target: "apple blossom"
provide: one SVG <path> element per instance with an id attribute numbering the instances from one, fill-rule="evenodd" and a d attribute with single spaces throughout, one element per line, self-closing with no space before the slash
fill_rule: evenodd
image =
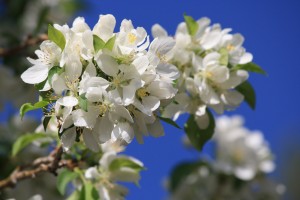
<path id="1" fill-rule="evenodd" d="M 109 141 L 122 141 L 123 145 L 131 142 L 135 135 L 149 135 L 159 136 L 163 135 L 163 130 L 158 118 L 161 106 L 161 101 L 171 100 L 178 91 L 173 86 L 173 81 L 180 75 L 176 67 L 168 63 L 167 55 L 170 55 L 175 42 L 172 38 L 155 39 L 151 44 L 144 28 L 140 27 L 134 28 L 130 20 L 123 20 L 119 32 L 114 32 L 116 19 L 111 15 L 100 15 L 98 23 L 91 29 L 82 17 L 76 18 L 71 26 L 54 24 L 54 26 L 49 26 L 49 41 L 43 43 L 37 52 L 39 59 L 35 60 L 29 59 L 34 66 L 25 71 L 22 75 L 24 81 L 31 84 L 42 84 L 41 99 L 51 102 L 53 109 L 49 109 L 47 115 L 57 117 L 59 125 L 59 133 L 64 149 L 68 151 L 81 134 L 85 145 L 95 151 L 99 151 L 99 144 Z M 144 121 L 144 126 L 136 127 L 136 121 Z M 142 142 L 140 136 L 138 141 Z"/>

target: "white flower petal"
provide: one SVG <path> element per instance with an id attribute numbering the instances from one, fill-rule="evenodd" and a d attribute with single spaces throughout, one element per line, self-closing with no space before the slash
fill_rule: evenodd
<path id="1" fill-rule="evenodd" d="M 147 110 L 155 111 L 160 105 L 160 100 L 157 98 L 153 96 L 145 96 L 147 97 L 143 97 L 142 100 L 143 104 Z"/>
<path id="2" fill-rule="evenodd" d="M 76 106 L 78 103 L 78 102 L 77 98 L 76 98 L 72 96 L 66 96 L 64 97 L 63 97 L 58 100 L 57 101 L 56 103 L 63 106 L 70 107 Z"/>
<path id="3" fill-rule="evenodd" d="M 92 167 L 88 168 L 85 172 L 85 178 L 90 179 L 97 179 L 100 175 L 96 167 Z"/>
<path id="4" fill-rule="evenodd" d="M 134 136 L 134 132 L 130 124 L 126 123 L 118 123 L 113 130 L 112 139 L 114 141 L 120 140 L 118 139 L 125 141 L 128 145 L 131 142 Z"/>
<path id="5" fill-rule="evenodd" d="M 97 119 L 97 123 L 96 123 L 94 128 L 93 131 L 94 134 L 98 135 L 99 140 L 104 143 L 105 142 L 111 139 L 112 131 L 114 127 L 114 126 L 113 122 L 111 122 L 107 114 L 102 117 L 100 117 Z"/>
<path id="6" fill-rule="evenodd" d="M 115 109 L 114 115 L 117 115 L 119 119 L 119 117 L 121 117 L 127 120 L 132 123 L 134 122 L 132 116 L 131 117 L 130 113 L 124 106 L 116 105 L 114 109 Z"/>
<path id="7" fill-rule="evenodd" d="M 43 82 L 48 76 L 48 67 L 43 65 L 36 65 L 29 68 L 21 75 L 21 79 L 26 83 L 31 84 L 35 84 Z"/>
<path id="8" fill-rule="evenodd" d="M 82 70 L 82 65 L 78 57 L 74 56 L 72 56 L 67 59 L 65 69 L 65 74 L 66 78 L 69 82 L 73 82 L 77 81 L 80 76 L 81 76 Z"/>
<path id="9" fill-rule="evenodd" d="M 110 14 L 106 14 L 108 15 L 101 15 L 99 16 L 99 20 L 97 24 L 95 25 L 93 29 L 93 33 L 98 36 L 103 40 L 106 42 L 113 36 L 113 32 L 116 24 L 116 20 L 114 16 Z"/>
<path id="10" fill-rule="evenodd" d="M 95 152 L 99 152 L 100 149 L 99 146 L 97 138 L 96 139 L 92 131 L 88 129 L 84 129 L 83 134 L 82 132 L 83 140 L 86 146 L 90 149 Z"/>
<path id="11" fill-rule="evenodd" d="M 72 146 L 75 142 L 76 136 L 75 128 L 73 127 L 74 128 L 70 128 L 65 131 L 61 137 L 61 139 L 64 151 L 69 151 Z"/>
<path id="12" fill-rule="evenodd" d="M 154 38 L 159 37 L 164 37 L 168 36 L 167 32 L 163 27 L 158 24 L 154 24 L 151 29 L 152 35 Z"/>
<path id="13" fill-rule="evenodd" d="M 158 118 L 157 118 L 154 123 L 147 126 L 149 131 L 150 135 L 154 137 L 160 137 L 164 135 L 164 131 L 163 127 L 160 122 Z"/>
<path id="14" fill-rule="evenodd" d="M 114 59 L 110 56 L 104 54 L 100 54 L 96 60 L 96 61 L 101 70 L 105 73 L 110 76 L 116 76 L 119 70 L 119 66 L 115 59 Z"/>
<path id="15" fill-rule="evenodd" d="M 67 89 L 67 87 L 65 83 L 65 81 L 62 77 L 57 74 L 54 74 L 52 78 L 52 84 L 51 82 L 52 87 L 56 94 L 57 94 L 61 95 L 63 91 Z"/>
<path id="16" fill-rule="evenodd" d="M 149 65 L 149 61 L 147 57 L 148 56 L 140 56 L 132 62 L 132 65 L 134 65 L 139 73 L 139 74 L 143 74 L 146 70 Z"/>

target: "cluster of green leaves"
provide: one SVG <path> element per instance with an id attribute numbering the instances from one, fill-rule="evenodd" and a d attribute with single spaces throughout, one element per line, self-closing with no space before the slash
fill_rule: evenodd
<path id="1" fill-rule="evenodd" d="M 93 43 L 94 49 L 96 53 L 100 50 L 103 49 L 109 49 L 107 50 L 112 51 L 113 48 L 115 43 L 116 37 L 116 35 L 115 35 L 106 42 L 102 40 L 99 36 L 95 35 L 93 35 Z"/>

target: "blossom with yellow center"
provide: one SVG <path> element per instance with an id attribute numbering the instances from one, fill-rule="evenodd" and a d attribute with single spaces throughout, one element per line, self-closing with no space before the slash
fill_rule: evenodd
<path id="1" fill-rule="evenodd" d="M 128 36 L 129 43 L 133 44 L 137 39 L 137 36 L 135 34 L 131 33 L 129 33 Z"/>
<path id="2" fill-rule="evenodd" d="M 145 89 L 147 88 L 142 88 L 138 89 L 136 93 L 139 98 L 143 98 L 144 97 L 149 96 L 149 92 Z"/>

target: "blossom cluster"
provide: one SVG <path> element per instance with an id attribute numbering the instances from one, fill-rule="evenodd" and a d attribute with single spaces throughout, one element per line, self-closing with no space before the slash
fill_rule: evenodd
<path id="1" fill-rule="evenodd" d="M 213 109 L 216 113 L 221 114 L 226 110 L 230 110 L 236 108 L 244 100 L 244 96 L 235 88 L 247 80 L 249 75 L 247 71 L 242 69 L 240 66 L 252 62 L 252 54 L 248 53 L 243 46 L 244 39 L 241 34 L 231 34 L 229 28 L 222 29 L 219 24 L 210 25 L 210 19 L 206 18 L 202 18 L 196 21 L 189 16 L 185 16 L 185 22 L 179 23 L 174 37 L 176 42 L 174 49 L 167 55 L 166 60 L 177 66 L 181 73 L 180 77 L 177 81 L 178 94 L 175 97 L 175 102 L 167 106 L 163 115 L 167 117 L 172 117 L 176 120 L 179 115 L 186 112 L 194 115 L 199 128 L 204 129 L 208 127 L 209 123 L 209 117 L 207 113 L 207 108 Z M 154 37 L 163 38 L 169 35 L 160 25 L 156 24 L 152 28 L 152 33 Z"/>
<path id="2" fill-rule="evenodd" d="M 261 173 L 270 173 L 275 169 L 275 165 L 273 161 L 273 157 L 270 149 L 268 145 L 263 136 L 262 132 L 258 131 L 251 131 L 244 127 L 244 122 L 242 117 L 238 116 L 229 117 L 223 116 L 217 119 L 216 127 L 216 131 L 214 136 L 214 140 L 216 143 L 216 166 L 220 172 L 221 171 L 227 174 L 232 174 L 240 179 L 245 180 L 251 180 L 257 175 Z"/>
<path id="3" fill-rule="evenodd" d="M 55 116 L 59 121 L 60 127 L 59 131 L 64 148 L 68 150 L 76 140 L 82 136 L 86 146 L 95 151 L 99 151 L 99 144 L 109 141 L 121 141 L 125 144 L 130 143 L 135 134 L 139 142 L 143 142 L 143 135 L 162 136 L 164 132 L 158 116 L 160 115 L 159 110 L 162 100 L 167 100 L 173 98 L 178 90 L 173 87 L 173 81 L 180 75 L 176 67 L 169 63 L 163 58 L 175 47 L 175 41 L 170 37 L 156 38 L 150 43 L 146 30 L 141 27 L 134 28 L 131 21 L 124 19 L 121 24 L 119 32 L 114 32 L 116 21 L 115 16 L 109 15 L 100 15 L 98 23 L 91 29 L 83 18 L 79 17 L 74 20 L 72 27 L 65 25 L 61 26 L 57 24 L 50 25 L 48 30 L 49 40 L 44 41 L 36 52 L 37 59 L 27 58 L 33 65 L 21 75 L 23 81 L 30 84 L 34 84 L 39 88 L 42 100 L 50 103 L 47 115 Z"/>
<path id="4" fill-rule="evenodd" d="M 195 199 L 205 199 L 207 200 L 220 199 L 241 200 L 239 199 L 256 200 L 266 199 L 271 200 L 280 200 L 285 191 L 285 186 L 279 183 L 275 182 L 271 180 L 266 176 L 258 177 L 249 181 L 245 182 L 232 178 L 219 175 L 212 169 L 204 165 L 202 165 L 196 170 L 191 173 L 180 183 L 176 189 L 172 194 L 169 199 L 170 200 Z"/>
<path id="5" fill-rule="evenodd" d="M 122 150 L 118 143 L 112 143 L 108 142 L 102 145 L 101 145 L 104 152 L 99 162 L 99 166 L 95 166 L 88 168 L 85 172 L 85 178 L 91 181 L 98 192 L 100 199 L 110 200 L 114 200 L 116 199 L 121 200 L 125 199 L 125 198 L 128 193 L 128 189 L 116 182 L 129 182 L 134 183 L 137 185 L 140 178 L 140 171 L 144 169 L 143 163 L 135 158 L 129 156 L 116 154 Z"/>
<path id="6" fill-rule="evenodd" d="M 183 163 L 177 167 L 179 173 L 186 173 L 185 177 L 180 180 L 178 184 L 176 181 L 176 167 L 173 171 L 174 178 L 171 176 L 169 189 L 172 191 L 171 200 L 182 199 L 247 199 L 251 200 L 266 199 L 279 200 L 285 189 L 283 185 L 272 181 L 266 175 L 275 169 L 272 153 L 261 132 L 257 131 L 251 131 L 244 127 L 244 119 L 240 116 L 222 116 L 217 118 L 216 123 L 216 128 L 213 140 L 215 149 L 213 159 L 201 159 L 200 161 Z M 184 142 L 187 147 L 191 145 L 185 137 Z"/>

